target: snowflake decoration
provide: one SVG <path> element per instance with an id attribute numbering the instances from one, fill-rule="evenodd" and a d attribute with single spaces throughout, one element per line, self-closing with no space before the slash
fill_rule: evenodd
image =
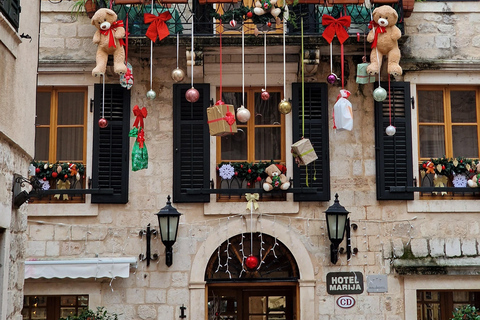
<path id="1" fill-rule="evenodd" d="M 452 181 L 454 187 L 467 187 L 467 180 L 466 176 L 462 175 L 458 174 L 460 175 L 455 175 L 455 176 Z"/>
<path id="2" fill-rule="evenodd" d="M 42 190 L 49 190 L 50 188 L 50 186 L 49 181 L 40 181 L 40 182 L 42 185 Z"/>
<path id="3" fill-rule="evenodd" d="M 219 174 L 222 179 L 227 180 L 231 179 L 234 176 L 235 172 L 234 168 L 232 165 L 228 164 L 223 164 L 219 169 Z"/>

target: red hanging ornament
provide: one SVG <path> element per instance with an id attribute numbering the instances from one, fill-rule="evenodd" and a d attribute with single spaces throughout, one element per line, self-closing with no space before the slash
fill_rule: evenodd
<path id="1" fill-rule="evenodd" d="M 36 168 L 35 171 L 36 173 L 40 173 L 41 169 L 40 168 Z"/>
<path id="2" fill-rule="evenodd" d="M 58 175 L 57 172 L 53 171 L 51 175 L 53 178 L 57 178 Z"/>
<path id="3" fill-rule="evenodd" d="M 46 181 L 48 179 L 45 177 L 44 176 L 43 181 Z"/>
<path id="4" fill-rule="evenodd" d="M 102 119 L 99 119 L 98 123 L 100 128 L 106 128 L 108 125 L 108 121 L 104 118 L 100 118 Z"/>
<path id="5" fill-rule="evenodd" d="M 258 258 L 255 256 L 251 255 L 247 257 L 245 264 L 248 267 L 246 268 L 252 269 L 257 268 L 259 263 Z"/>

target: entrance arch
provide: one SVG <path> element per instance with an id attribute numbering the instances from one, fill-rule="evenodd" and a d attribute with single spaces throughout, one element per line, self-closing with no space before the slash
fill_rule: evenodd
<path id="1" fill-rule="evenodd" d="M 309 320 L 315 317 L 314 306 L 315 286 L 314 269 L 309 254 L 302 241 L 298 238 L 296 234 L 280 223 L 274 221 L 262 220 L 260 224 L 256 217 L 251 221 L 249 217 L 244 217 L 240 219 L 228 219 L 224 231 L 210 234 L 199 249 L 193 260 L 190 275 L 190 281 L 189 285 L 190 293 L 190 314 L 189 319 L 196 320 L 205 320 L 207 312 L 206 305 L 206 288 L 205 273 L 210 259 L 221 244 L 239 233 L 240 229 L 245 234 L 252 232 L 263 232 L 264 235 L 266 230 L 275 230 L 270 236 L 275 237 L 289 250 L 298 268 L 298 287 L 299 315 L 296 319 L 303 320 Z M 245 222 L 242 220 L 246 218 Z"/>

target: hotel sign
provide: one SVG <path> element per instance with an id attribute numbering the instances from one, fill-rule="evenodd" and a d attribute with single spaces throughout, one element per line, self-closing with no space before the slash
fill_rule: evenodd
<path id="1" fill-rule="evenodd" d="M 327 288 L 327 293 L 333 295 L 357 294 L 361 294 L 364 290 L 363 274 L 360 272 L 332 272 L 327 274 L 326 280 Z"/>

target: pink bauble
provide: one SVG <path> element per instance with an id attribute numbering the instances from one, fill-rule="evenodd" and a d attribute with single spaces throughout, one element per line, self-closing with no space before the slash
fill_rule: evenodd
<path id="1" fill-rule="evenodd" d="M 108 121 L 104 118 L 100 118 L 98 122 L 100 128 L 106 128 L 108 125 Z"/>
<path id="2" fill-rule="evenodd" d="M 268 92 L 265 90 L 263 90 L 261 94 L 261 99 L 266 101 L 267 100 L 268 100 L 270 96 Z"/>
<path id="3" fill-rule="evenodd" d="M 200 96 L 198 90 L 197 90 L 193 87 L 186 91 L 185 97 L 187 101 L 192 103 L 197 102 Z"/>
<path id="4" fill-rule="evenodd" d="M 245 264 L 249 269 L 253 269 L 257 267 L 259 262 L 257 257 L 252 255 L 251 255 L 247 257 Z"/>
<path id="5" fill-rule="evenodd" d="M 338 77 L 334 74 L 330 74 L 327 78 L 327 82 L 330 84 L 334 84 L 336 82 L 337 78 Z"/>

